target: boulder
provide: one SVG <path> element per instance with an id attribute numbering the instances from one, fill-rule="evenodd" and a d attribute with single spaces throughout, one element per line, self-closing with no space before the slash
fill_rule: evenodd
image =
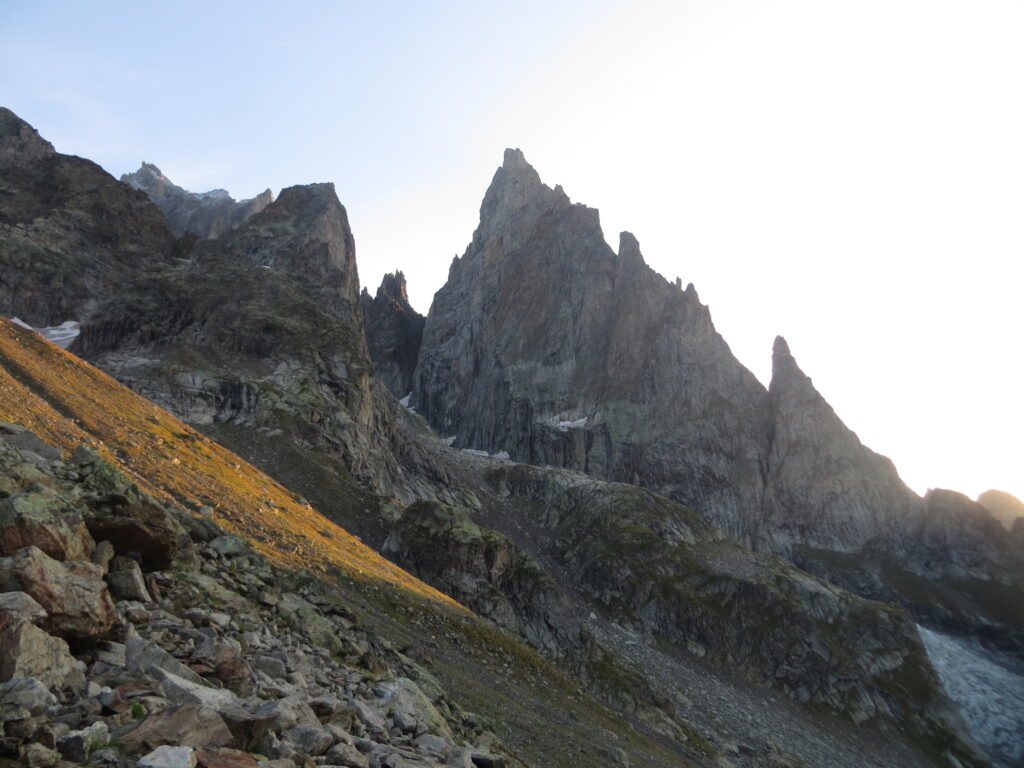
<path id="1" fill-rule="evenodd" d="M 117 554 L 132 556 L 138 560 L 144 572 L 168 569 L 177 553 L 177 538 L 179 530 L 172 517 L 164 509 L 149 501 L 144 500 L 118 509 L 116 513 L 98 514 L 87 522 L 87 527 L 95 540 L 109 540 Z"/>
<path id="2" fill-rule="evenodd" d="M 158 747 L 138 760 L 137 768 L 195 768 L 197 761 L 195 751 L 192 747 L 163 745 Z"/>
<path id="3" fill-rule="evenodd" d="M 149 715 L 141 721 L 137 727 L 120 737 L 122 742 L 129 746 L 139 746 L 152 749 L 162 745 L 201 747 L 219 747 L 232 745 L 232 735 L 224 721 L 214 710 L 195 704 L 189 703 L 159 711 Z"/>
<path id="4" fill-rule="evenodd" d="M 14 680 L 20 678 L 35 678 L 46 686 L 59 689 L 67 685 L 75 685 L 83 680 L 81 664 L 72 656 L 67 641 L 51 636 L 26 619 L 16 619 L 0 631 L 0 649 L 4 650 L 0 656 L 0 680 Z"/>
<path id="5" fill-rule="evenodd" d="M 0 707 L 10 707 L 24 709 L 28 716 L 39 715 L 58 703 L 56 697 L 50 693 L 46 686 L 41 680 L 29 677 L 14 679 L 0 684 Z"/>
<path id="6" fill-rule="evenodd" d="M 121 556 L 116 556 L 111 560 L 106 579 L 107 583 L 113 596 L 118 599 L 127 600 L 132 600 L 144 603 L 151 603 L 151 598 L 147 589 L 142 571 L 138 563 L 133 559 Z"/>
<path id="7" fill-rule="evenodd" d="M 102 721 L 97 721 L 86 728 L 72 731 L 62 736 L 57 739 L 57 748 L 64 758 L 72 762 L 85 763 L 89 757 L 95 750 L 105 747 L 109 740 L 109 732 L 107 724 Z"/>
<path id="8" fill-rule="evenodd" d="M 24 592 L 16 591 L 0 593 L 0 626 L 20 618 L 35 623 L 39 620 L 46 618 L 47 612 L 31 596 Z"/>
<path id="9" fill-rule="evenodd" d="M 117 619 L 117 613 L 102 575 L 102 568 L 90 562 L 58 562 L 33 545 L 29 546 L 10 557 L 0 559 L 0 569 L 13 573 L 19 578 L 25 592 L 35 599 L 49 615 L 40 623 L 43 629 L 65 639 L 90 641 L 98 638 L 111 629 Z"/>
<path id="10" fill-rule="evenodd" d="M 8 556 L 29 545 L 35 545 L 48 555 L 59 560 L 87 560 L 92 555 L 94 543 L 79 513 L 69 506 L 67 502 L 54 492 L 46 490 L 23 492 L 0 501 L 0 556 Z"/>

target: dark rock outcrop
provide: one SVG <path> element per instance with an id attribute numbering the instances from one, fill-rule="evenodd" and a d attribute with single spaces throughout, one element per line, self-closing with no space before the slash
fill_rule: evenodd
<path id="1" fill-rule="evenodd" d="M 121 175 L 121 181 L 145 193 L 164 215 L 172 232 L 179 237 L 187 233 L 203 238 L 215 238 L 235 228 L 268 206 L 274 198 L 270 188 L 253 198 L 236 201 L 222 188 L 200 193 L 190 192 L 175 184 L 163 174 L 157 166 L 144 162 L 136 172 Z"/>
<path id="2" fill-rule="evenodd" d="M 331 184 L 315 184 L 284 189 L 278 199 L 242 225 L 214 240 L 194 241 L 187 257 L 128 281 L 118 299 L 104 304 L 92 321 L 84 326 L 77 346 L 82 355 L 182 419 L 208 430 L 248 457 L 258 448 L 249 431 L 300 450 L 315 448 L 332 459 L 349 482 L 354 477 L 375 491 L 408 498 L 411 491 L 395 456 L 393 413 L 398 408 L 371 379 L 372 367 L 364 333 L 354 242 L 345 211 Z M 287 473 L 287 447 L 272 452 L 270 471 Z"/>
<path id="3" fill-rule="evenodd" d="M 405 276 L 401 271 L 385 275 L 375 297 L 371 298 L 367 289 L 363 289 L 360 298 L 363 310 L 367 342 L 376 375 L 396 397 L 403 398 L 411 393 L 414 373 L 421 343 L 425 318 L 413 309 L 408 299 Z"/>
<path id="4" fill-rule="evenodd" d="M 174 239 L 159 212 L 142 193 L 120 183 L 92 161 L 57 153 L 34 129 L 9 110 L 0 107 L 0 273 L 0 316 L 17 317 L 35 327 L 53 327 L 70 320 L 85 320 L 97 303 L 116 294 L 131 276 L 147 266 L 165 261 L 173 251 Z"/>

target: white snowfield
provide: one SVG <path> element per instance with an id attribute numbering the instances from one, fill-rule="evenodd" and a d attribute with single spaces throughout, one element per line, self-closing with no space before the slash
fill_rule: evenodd
<path id="1" fill-rule="evenodd" d="M 42 328 L 36 328 L 15 317 L 11 318 L 11 322 L 29 330 L 33 330 L 52 342 L 64 348 L 68 347 L 80 333 L 80 323 L 75 321 L 66 321 L 57 326 Z"/>
<path id="2" fill-rule="evenodd" d="M 931 631 L 919 625 L 918 630 L 930 659 L 947 693 L 959 709 L 973 738 L 986 750 L 994 768 L 1010 768 L 1024 765 L 1024 664 L 986 649 L 975 642 Z"/>

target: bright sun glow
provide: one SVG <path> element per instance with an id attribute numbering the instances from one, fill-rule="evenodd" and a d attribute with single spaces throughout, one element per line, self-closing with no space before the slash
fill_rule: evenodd
<path id="1" fill-rule="evenodd" d="M 371 4 L 261 5 L 250 14 L 183 0 L 184 9 L 156 4 L 10 4 L 0 14 L 0 95 L 63 151 L 92 157 L 116 175 L 136 168 L 143 158 L 158 164 L 172 179 L 192 189 L 226 188 L 239 197 L 306 181 L 334 181 L 355 230 L 362 281 L 375 290 L 384 271 L 405 270 L 414 305 L 423 312 L 473 232 L 481 196 L 506 146 L 520 146 L 548 184 L 562 184 L 572 199 L 598 208 L 610 243 L 623 228 L 636 234 L 647 261 L 667 278 L 693 282 L 736 355 L 767 384 L 772 338 L 784 334 L 800 364 L 843 419 L 872 448 L 891 457 L 912 488 L 951 487 L 973 496 L 994 486 L 1024 498 L 1024 411 L 1019 393 L 1024 364 L 1018 296 L 1024 250 L 1024 4 L 1008 0 L 866 0 L 855 4 L 791 0 L 588 1 L 406 4 L 402 15 Z"/>

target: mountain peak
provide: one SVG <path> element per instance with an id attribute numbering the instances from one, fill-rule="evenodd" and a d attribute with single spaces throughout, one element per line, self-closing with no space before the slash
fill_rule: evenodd
<path id="1" fill-rule="evenodd" d="M 10 110 L 6 108 L 0 107 L 0 167 L 22 163 L 55 154 L 56 150 L 50 142 L 43 139 L 33 127 Z"/>
<path id="2" fill-rule="evenodd" d="M 627 231 L 620 232 L 618 255 L 621 263 L 632 263 L 645 264 L 637 238 L 631 233 Z"/>
<path id="3" fill-rule="evenodd" d="M 774 339 L 772 354 L 772 374 L 770 388 L 774 392 L 782 388 L 793 391 L 804 391 L 813 392 L 815 397 L 820 397 L 814 388 L 810 378 L 802 370 L 795 359 L 785 338 L 780 335 Z"/>
<path id="4" fill-rule="evenodd" d="M 393 273 L 388 273 L 384 275 L 382 282 L 376 293 L 377 298 L 387 299 L 388 300 L 408 303 L 407 287 L 405 275 L 401 270 L 397 270 Z"/>

